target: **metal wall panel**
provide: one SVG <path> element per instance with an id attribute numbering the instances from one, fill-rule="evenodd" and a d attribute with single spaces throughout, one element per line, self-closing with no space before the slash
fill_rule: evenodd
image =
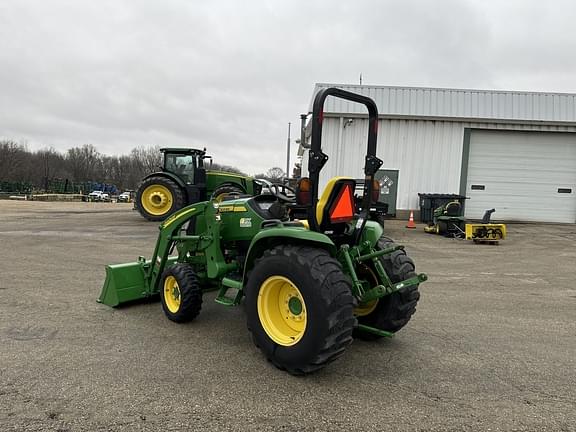
<path id="1" fill-rule="evenodd" d="M 465 128 L 538 131 L 576 131 L 575 126 L 518 125 L 499 123 L 486 123 L 426 120 L 380 120 L 378 142 L 378 155 L 384 162 L 382 169 L 399 169 L 399 176 L 397 209 L 418 209 L 418 193 L 459 193 L 463 143 Z M 330 158 L 321 174 L 321 189 L 331 177 L 341 175 L 359 178 L 363 176 L 364 159 L 367 140 L 367 119 L 355 118 L 350 123 L 347 117 L 329 117 L 324 120 L 323 133 L 323 148 Z M 303 176 L 307 173 L 308 152 L 305 150 L 303 158 Z"/>
<path id="2" fill-rule="evenodd" d="M 372 97 L 376 102 L 381 115 L 421 117 L 442 117 L 471 120 L 478 119 L 532 121 L 567 122 L 576 123 L 576 94 L 498 91 L 455 89 L 446 89 L 353 85 L 329 84 L 316 84 L 314 95 L 319 89 L 333 86 Z M 329 97 L 325 105 L 325 113 L 344 113 L 363 114 L 367 112 L 362 105 L 340 99 Z"/>

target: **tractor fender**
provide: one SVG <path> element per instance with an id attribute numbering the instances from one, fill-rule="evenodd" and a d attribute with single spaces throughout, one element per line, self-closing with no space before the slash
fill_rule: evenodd
<path id="1" fill-rule="evenodd" d="M 238 174 L 232 173 L 208 170 L 206 173 L 206 184 L 207 190 L 210 194 L 220 187 L 225 186 L 234 186 L 240 188 L 245 193 L 253 194 L 253 187 L 249 177 L 242 176 Z"/>
<path id="2" fill-rule="evenodd" d="M 329 252 L 331 256 L 336 256 L 337 248 L 330 238 L 324 234 L 312 231 L 302 227 L 274 227 L 261 230 L 252 240 L 245 260 L 243 279 L 245 285 L 248 274 L 253 267 L 256 259 L 263 255 L 264 251 L 278 245 L 290 244 L 303 245 L 324 249 Z"/>
<path id="3" fill-rule="evenodd" d="M 166 171 L 159 171 L 147 175 L 140 181 L 142 182 L 152 177 L 163 177 L 169 179 L 173 181 L 186 193 L 186 186 L 182 179 L 170 172 Z"/>

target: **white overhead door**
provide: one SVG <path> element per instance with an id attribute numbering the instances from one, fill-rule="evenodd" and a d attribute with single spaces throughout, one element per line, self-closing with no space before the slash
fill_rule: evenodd
<path id="1" fill-rule="evenodd" d="M 466 201 L 466 216 L 470 218 L 481 218 L 486 209 L 496 208 L 493 219 L 508 220 L 575 223 L 576 219 L 576 133 L 552 133 L 472 130 L 471 135 L 467 179 L 466 194 L 470 199 Z"/>

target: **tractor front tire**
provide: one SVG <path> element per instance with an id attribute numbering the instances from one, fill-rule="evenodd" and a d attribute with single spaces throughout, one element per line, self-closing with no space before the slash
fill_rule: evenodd
<path id="1" fill-rule="evenodd" d="M 136 196 L 136 208 L 143 217 L 151 221 L 163 221 L 171 214 L 185 206 L 184 191 L 171 179 L 159 176 L 153 176 L 142 181 L 138 188 Z"/>
<path id="2" fill-rule="evenodd" d="M 188 322 L 197 317 L 200 312 L 202 304 L 202 290 L 195 273 L 190 266 L 183 264 L 175 264 L 164 271 L 161 278 L 160 287 L 160 293 L 162 308 L 166 316 L 171 320 L 178 323 Z"/>
<path id="3" fill-rule="evenodd" d="M 413 285 L 401 289 L 394 293 L 379 299 L 376 305 L 369 314 L 358 316 L 358 323 L 394 333 L 401 329 L 407 324 L 416 310 L 416 306 L 420 296 L 418 285 Z M 404 250 L 398 250 L 390 254 L 382 256 L 380 259 L 385 271 L 393 283 L 396 283 L 409 278 L 416 276 L 414 263 L 412 259 L 408 257 Z M 360 339 L 369 340 L 374 340 L 383 337 L 371 333 L 360 331 L 356 331 L 354 336 Z M 378 249 L 382 250 L 391 247 L 395 245 L 393 241 L 385 237 L 381 237 L 378 243 Z"/>
<path id="4" fill-rule="evenodd" d="M 308 374 L 322 368 L 342 355 L 349 344 L 353 341 L 352 334 L 356 321 L 353 312 L 355 300 L 351 292 L 350 282 L 343 272 L 340 264 L 323 249 L 291 245 L 283 245 L 267 250 L 262 257 L 257 260 L 248 278 L 245 303 L 247 316 L 247 325 L 255 344 L 275 366 L 294 375 Z"/>

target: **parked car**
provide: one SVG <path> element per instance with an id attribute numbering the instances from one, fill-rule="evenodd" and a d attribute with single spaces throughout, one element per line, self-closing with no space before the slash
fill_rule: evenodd
<path id="1" fill-rule="evenodd" d="M 92 191 L 88 196 L 91 201 L 102 201 L 106 202 L 111 200 L 109 194 L 102 191 Z"/>
<path id="2" fill-rule="evenodd" d="M 129 191 L 125 191 L 119 195 L 117 201 L 120 202 L 127 202 L 127 203 L 131 202 L 132 198 L 132 193 Z"/>

